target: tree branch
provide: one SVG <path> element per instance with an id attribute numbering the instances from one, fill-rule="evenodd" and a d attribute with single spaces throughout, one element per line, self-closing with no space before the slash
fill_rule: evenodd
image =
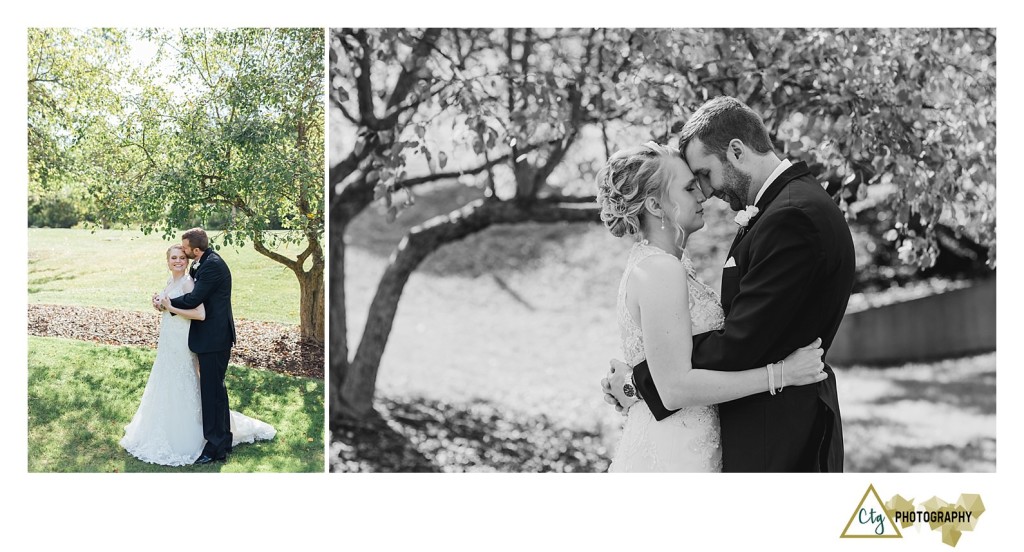
<path id="1" fill-rule="evenodd" d="M 314 242 L 311 240 L 309 240 L 310 236 L 307 232 L 306 237 L 309 242 L 305 250 L 298 254 L 296 258 L 296 270 L 301 270 L 304 264 L 306 259 L 314 252 L 316 248 Z"/>
<path id="2" fill-rule="evenodd" d="M 357 64 L 359 68 L 359 73 L 356 78 L 357 88 L 357 95 L 360 117 L 363 125 L 374 130 L 379 130 L 380 126 L 375 114 L 373 104 L 373 93 L 371 77 L 371 61 L 370 56 L 371 52 L 366 31 L 361 29 L 352 35 L 360 45 L 360 54 L 357 60 Z M 342 44 L 348 44 L 344 40 Z"/>
<path id="3" fill-rule="evenodd" d="M 265 246 L 261 238 L 257 234 L 253 236 L 253 243 L 256 251 L 271 259 L 284 265 L 295 272 L 301 272 L 301 264 L 298 264 L 290 258 L 270 250 Z"/>
<path id="4" fill-rule="evenodd" d="M 405 109 L 395 109 L 403 103 L 412 90 L 414 85 L 420 78 L 425 65 L 421 60 L 429 56 L 434 43 L 440 35 L 441 30 L 437 28 L 429 28 L 421 37 L 412 51 L 410 63 L 403 64 L 403 69 L 388 100 L 387 107 L 388 112 L 382 122 L 386 126 L 394 126 L 397 121 L 399 114 Z"/>
<path id="5" fill-rule="evenodd" d="M 344 117 L 348 120 L 354 124 L 358 125 L 359 121 L 352 115 L 340 100 L 336 98 L 334 94 L 329 95 L 331 101 L 331 105 L 339 109 Z"/>
<path id="6" fill-rule="evenodd" d="M 512 68 L 513 58 L 513 49 L 514 29 L 510 28 L 506 30 L 506 54 L 508 69 L 506 73 L 507 85 L 507 106 L 510 117 L 515 111 L 515 91 L 519 88 L 515 85 Z M 512 151 L 513 167 L 518 166 L 520 154 L 517 148 L 518 144 L 518 139 L 512 145 Z"/>
<path id="7" fill-rule="evenodd" d="M 536 194 L 551 174 L 563 160 L 566 153 L 573 143 L 577 135 L 580 123 L 582 108 L 582 93 L 578 85 L 573 85 L 568 88 L 570 111 L 569 129 L 566 136 L 556 146 L 546 163 L 535 172 L 532 193 Z M 578 79 L 583 79 L 582 75 Z"/>
<path id="8" fill-rule="evenodd" d="M 407 179 L 397 182 L 394 187 L 395 190 L 410 188 L 421 184 L 448 179 L 457 178 L 464 175 L 474 175 L 486 171 L 492 167 L 505 162 L 511 158 L 512 154 L 508 153 L 471 169 L 458 171 L 440 172 Z"/>
<path id="9" fill-rule="evenodd" d="M 352 152 L 341 162 L 331 167 L 329 173 L 329 184 L 332 188 L 331 195 L 334 196 L 333 187 L 341 182 L 357 169 L 379 144 L 379 139 L 375 132 L 364 133 L 356 139 L 365 141 L 362 148 L 358 150 L 354 148 Z"/>

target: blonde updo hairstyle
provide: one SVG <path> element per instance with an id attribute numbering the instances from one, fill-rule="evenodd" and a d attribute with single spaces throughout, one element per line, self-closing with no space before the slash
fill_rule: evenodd
<path id="1" fill-rule="evenodd" d="M 642 145 L 617 151 L 597 174 L 598 200 L 601 207 L 600 219 L 615 237 L 621 237 L 628 234 L 638 238 L 643 235 L 643 212 L 648 198 L 655 197 L 664 210 L 666 186 L 669 178 L 664 160 L 671 158 L 678 158 L 679 153 L 668 147 L 651 141 Z"/>
<path id="2" fill-rule="evenodd" d="M 173 250 L 178 250 L 182 252 L 183 255 L 185 253 L 184 248 L 182 245 L 178 244 L 174 244 L 169 247 L 166 252 L 166 259 L 169 260 L 170 255 Z"/>

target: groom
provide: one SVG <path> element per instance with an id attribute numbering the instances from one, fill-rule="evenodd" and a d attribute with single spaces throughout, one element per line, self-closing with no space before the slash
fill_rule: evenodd
<path id="1" fill-rule="evenodd" d="M 726 317 L 723 329 L 693 336 L 692 368 L 737 371 L 776 362 L 821 336 L 826 354 L 843 318 L 854 280 L 855 258 L 851 234 L 843 214 L 804 164 L 778 159 L 761 118 L 742 102 L 730 97 L 718 97 L 703 104 L 683 127 L 679 148 L 705 193 L 727 202 L 734 211 L 744 211 L 751 216 L 740 228 L 729 251 L 722 276 L 722 304 Z M 827 379 L 811 386 L 788 387 L 774 395 L 767 392 L 719 404 L 724 472 L 838 472 L 843 470 L 843 441 L 835 375 L 826 362 Z M 645 361 L 633 368 L 633 379 L 639 394 L 659 421 L 672 414 L 664 405 Z M 630 367 L 613 360 L 614 373 L 604 385 L 607 394 L 618 395 Z M 746 217 L 737 216 L 738 225 Z"/>
<path id="2" fill-rule="evenodd" d="M 196 284 L 190 293 L 169 300 L 169 304 L 182 309 L 192 309 L 203 303 L 206 315 L 203 321 L 193 320 L 189 331 L 189 347 L 198 357 L 200 368 L 200 386 L 204 437 L 207 441 L 202 454 L 194 463 L 205 464 L 215 461 L 224 461 L 231 450 L 232 436 L 230 429 L 230 413 L 224 380 L 232 346 L 235 342 L 235 330 L 231 305 L 231 274 L 224 260 L 210 248 L 208 236 L 202 228 L 194 228 L 182 233 L 182 245 L 187 257 L 193 260 L 190 273 Z"/>

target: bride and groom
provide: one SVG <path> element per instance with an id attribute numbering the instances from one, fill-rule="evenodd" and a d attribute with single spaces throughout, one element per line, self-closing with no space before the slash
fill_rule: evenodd
<path id="1" fill-rule="evenodd" d="M 683 128 L 678 152 L 653 142 L 615 153 L 597 177 L 602 221 L 614 236 L 633 235 L 636 239 L 619 287 L 617 313 L 626 363 L 612 360 L 610 373 L 601 381 L 606 400 L 627 416 L 609 471 L 783 472 L 843 471 L 843 450 L 841 422 L 834 372 L 822 362 L 844 315 L 854 279 L 855 261 L 851 234 L 842 212 L 802 162 L 794 163 L 778 158 L 762 121 L 754 111 L 733 97 L 718 97 L 699 107 Z M 684 249 L 688 236 L 704 226 L 702 205 L 711 195 L 730 204 L 740 228 L 730 248 L 722 274 L 721 297 L 699 279 Z"/>
<path id="2" fill-rule="evenodd" d="M 231 274 L 224 260 L 210 248 L 207 234 L 202 228 L 194 228 L 183 233 L 181 245 L 172 245 L 167 251 L 167 264 L 171 274 L 164 290 L 152 296 L 152 307 L 162 312 L 156 357 L 139 406 L 119 443 L 132 455 L 145 462 L 173 466 L 224 461 L 235 444 L 273 438 L 276 432 L 272 426 L 229 409 L 227 392 L 224 381 L 235 333 L 231 304 Z M 189 259 L 193 264 L 186 270 Z"/>

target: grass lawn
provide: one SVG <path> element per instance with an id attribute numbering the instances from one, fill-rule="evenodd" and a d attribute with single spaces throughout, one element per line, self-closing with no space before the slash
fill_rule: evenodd
<path id="1" fill-rule="evenodd" d="M 286 376 L 268 371 L 230 366 L 225 380 L 232 409 L 266 422 L 277 428 L 275 439 L 237 446 L 226 463 L 172 468 L 140 462 L 122 449 L 119 442 L 140 401 L 155 355 L 155 350 L 132 347 L 113 347 L 72 340 L 30 337 L 28 351 L 28 466 L 29 472 L 323 472 L 324 424 L 323 384 L 321 380 Z"/>
<path id="2" fill-rule="evenodd" d="M 163 289 L 169 275 L 166 264 L 166 248 L 181 240 L 166 240 L 155 234 L 147 236 L 138 231 L 114 230 L 41 229 L 28 229 L 28 302 L 36 303 L 82 305 L 141 311 L 151 310 L 149 299 L 152 293 Z M 218 251 L 231 270 L 233 287 L 232 303 L 235 317 L 298 325 L 299 293 L 298 281 L 290 270 L 255 251 L 250 245 L 242 249 L 224 247 Z M 277 251 L 292 258 L 301 250 L 295 245 L 281 248 Z"/>
<path id="3" fill-rule="evenodd" d="M 408 281 L 379 370 L 378 395 L 462 403 L 481 401 L 527 416 L 541 416 L 563 427 L 601 434 L 610 450 L 617 438 L 621 418 L 603 402 L 598 385 L 610 358 L 622 358 L 615 314 L 616 292 L 630 242 L 614 238 L 599 224 L 527 224 L 492 228 L 445 247 L 429 257 Z M 838 367 L 841 407 L 845 422 L 849 471 L 995 471 L 995 354 L 969 359 L 885 369 Z M 356 349 L 372 296 L 390 254 L 408 228 L 480 194 L 464 187 L 439 186 L 432 190 L 419 190 L 416 205 L 389 226 L 372 206 L 351 224 L 348 235 L 346 287 L 350 352 Z M 735 228 L 720 201 L 707 202 L 709 227 L 694 236 L 688 248 L 702 278 L 717 288 L 725 255 Z"/>
<path id="4" fill-rule="evenodd" d="M 837 380 L 844 427 L 848 471 L 875 472 L 995 472 L 996 466 L 996 353 L 929 363 L 913 363 L 885 368 L 867 367 L 837 368 Z"/>

